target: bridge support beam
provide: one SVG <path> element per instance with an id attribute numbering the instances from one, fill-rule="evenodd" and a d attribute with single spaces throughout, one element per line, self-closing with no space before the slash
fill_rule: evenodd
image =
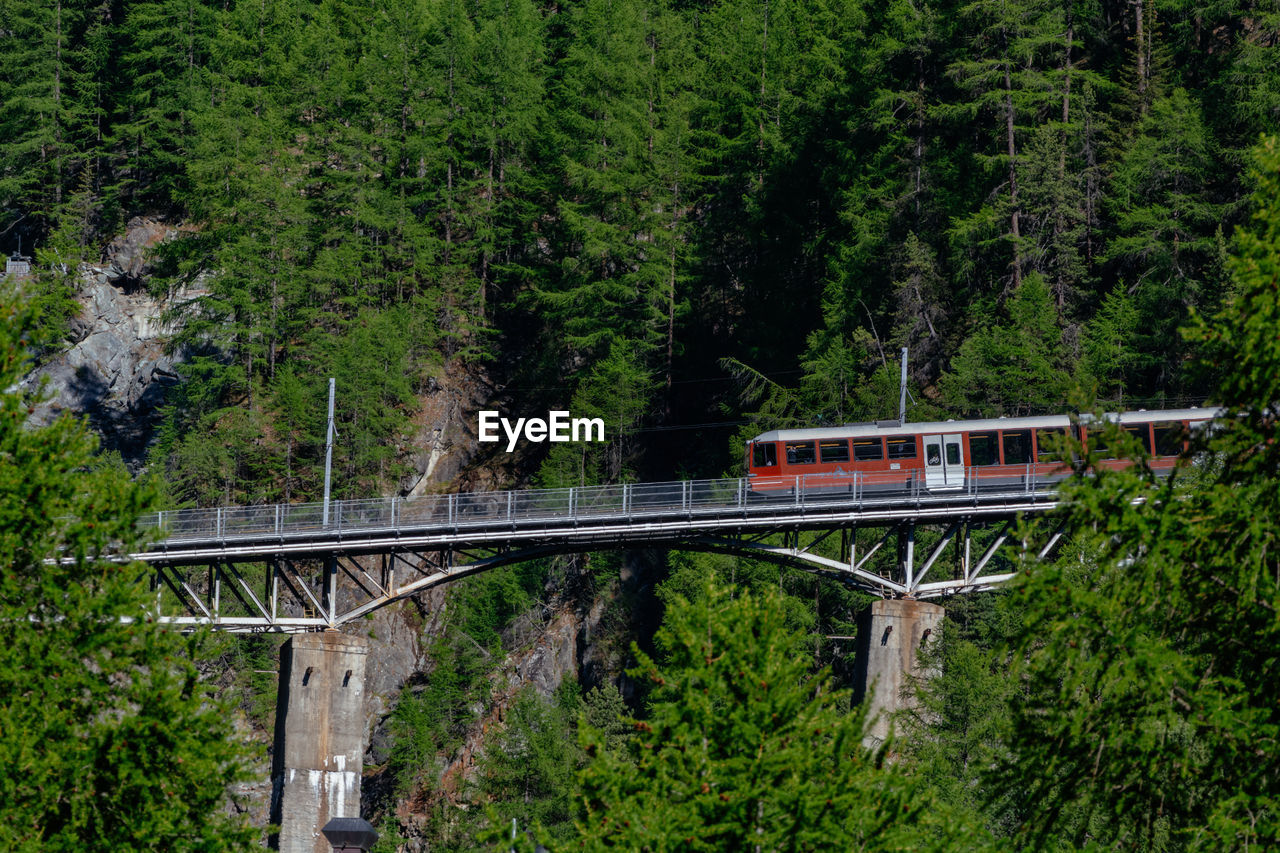
<path id="1" fill-rule="evenodd" d="M 853 688 L 855 701 L 866 701 L 868 723 L 864 743 L 869 748 L 876 748 L 890 736 L 894 714 L 915 704 L 910 678 L 929 676 L 919 665 L 918 656 L 921 645 L 937 638 L 945 610 L 940 606 L 912 599 L 883 599 L 875 602 L 860 616 Z"/>
<path id="2" fill-rule="evenodd" d="M 331 847 L 320 831 L 332 817 L 360 817 L 360 792 L 365 733 L 364 702 L 364 677 L 368 643 L 364 638 L 330 631 L 295 635 L 282 646 L 273 757 L 271 822 L 280 826 L 272 846 L 283 853 L 329 853 Z"/>

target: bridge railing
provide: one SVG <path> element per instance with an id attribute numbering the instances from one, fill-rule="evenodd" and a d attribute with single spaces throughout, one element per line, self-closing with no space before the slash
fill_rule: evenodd
<path id="1" fill-rule="evenodd" d="M 720 513 L 769 514 L 815 507 L 953 503 L 959 500 L 997 500 L 1010 497 L 1021 499 L 1051 493 L 1066 472 L 1049 466 L 1017 465 L 966 469 L 960 485 L 944 486 L 919 471 L 859 472 L 751 479 L 735 478 L 612 485 L 332 501 L 327 512 L 322 502 L 173 510 L 150 514 L 140 518 L 140 527 L 157 530 L 167 542 L 304 536 L 317 533 L 352 533 L 507 524 L 517 527 L 678 515 L 700 515 Z"/>

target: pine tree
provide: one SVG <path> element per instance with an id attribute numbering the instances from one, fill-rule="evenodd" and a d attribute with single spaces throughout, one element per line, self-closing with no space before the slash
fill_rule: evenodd
<path id="1" fill-rule="evenodd" d="M 1192 462 L 1173 478 L 1155 477 L 1132 442 L 1133 466 L 1120 471 L 1098 466 L 1068 487 L 1067 531 L 1098 558 L 1096 574 L 1078 578 L 1072 559 L 1033 567 L 1017 595 L 1025 616 L 1017 647 L 1025 693 L 1012 702 L 1010 753 L 990 775 L 994 790 L 1016 795 L 1025 809 L 1024 838 L 1034 848 L 1053 847 L 1056 839 L 1135 848 L 1264 849 L 1280 842 L 1280 784 L 1274 771 L 1280 751 L 1280 697 L 1277 693 L 1280 591 L 1276 546 L 1280 513 L 1275 479 L 1280 451 L 1280 341 L 1274 333 L 1280 318 L 1280 146 L 1271 138 L 1257 152 L 1254 222 L 1237 232 L 1231 264 L 1235 293 L 1212 325 L 1198 322 L 1191 334 L 1205 346 L 1203 368 L 1222 377 L 1214 397 L 1225 409 L 1212 428 L 1191 435 Z"/>
<path id="2" fill-rule="evenodd" d="M 1177 88 L 1169 97 L 1156 99 L 1115 168 L 1108 194 L 1116 231 L 1105 252 L 1117 276 L 1134 290 L 1139 316 L 1139 349 L 1152 355 L 1154 376 L 1147 377 L 1147 383 L 1156 387 L 1170 387 L 1184 352 L 1175 333 L 1194 307 L 1211 307 L 1217 302 L 1221 262 L 1220 227 L 1225 209 L 1215 199 L 1212 184 L 1214 144 L 1198 108 L 1185 91 Z"/>
<path id="3" fill-rule="evenodd" d="M 11 769 L 0 783 L 0 844 L 13 851 L 226 851 L 251 849 L 257 831 L 224 814 L 227 785 L 241 778 L 241 751 L 230 719 L 202 681 L 191 658 L 201 644 L 151 621 L 152 594 L 138 580 L 139 567 L 114 558 L 140 546 L 136 519 L 156 499 L 153 488 L 132 482 L 122 466 L 96 455 L 96 442 L 83 422 L 65 416 L 44 428 L 25 427 L 31 401 L 15 389 L 0 396 L 0 559 L 7 568 L 0 580 L 0 757 Z M 0 387 L 14 389 L 28 367 L 28 339 L 35 317 L 11 289 L 0 303 Z"/>
<path id="4" fill-rule="evenodd" d="M 1008 415 L 1057 411 L 1065 400 L 1068 381 L 1061 333 L 1049 288 L 1039 272 L 1024 277 L 1022 286 L 1012 295 L 1007 305 L 1009 321 L 980 327 L 962 343 L 947 372 L 940 378 L 939 387 L 942 398 L 953 410 L 976 416 Z"/>
<path id="5" fill-rule="evenodd" d="M 1090 322 L 1086 324 L 1082 335 L 1079 371 L 1082 385 L 1096 395 L 1099 400 L 1115 401 L 1119 409 L 1125 408 L 1123 403 L 1126 393 L 1136 382 L 1136 375 L 1145 359 L 1134 345 L 1139 336 L 1138 313 L 1134 298 L 1123 285 L 1118 285 L 1104 300 L 1098 311 Z"/>
<path id="6" fill-rule="evenodd" d="M 154 209 L 173 210 L 187 195 L 186 158 L 195 147 L 193 118 L 211 95 L 208 73 L 217 27 L 218 5 L 201 0 L 145 0 L 129 4 L 120 37 L 124 43 L 120 50 L 119 71 L 124 78 L 112 94 L 112 137 L 116 172 L 126 184 L 122 189 L 132 202 Z"/>
<path id="7" fill-rule="evenodd" d="M 607 748 L 602 733 L 584 727 L 582 739 L 591 761 L 581 776 L 579 838 L 584 849 L 681 849 L 685 850 L 762 849 L 977 849 L 987 841 L 964 817 L 935 805 L 902 771 L 883 765 L 861 746 L 862 715 L 847 708 L 848 694 L 833 689 L 828 672 L 811 673 L 802 650 L 807 638 L 787 630 L 785 609 L 776 590 L 732 595 L 728 589 L 709 583 L 696 600 L 673 598 L 656 639 L 661 662 L 636 649 L 638 665 L 633 675 L 652 687 L 646 715 L 633 721 L 634 731 L 621 755 Z"/>
<path id="8" fill-rule="evenodd" d="M 1001 290 L 1017 290 L 1025 274 L 1038 266 L 1033 250 L 1037 237 L 1027 220 L 1027 131 L 1046 122 L 1057 109 L 1065 126 L 1069 121 L 1069 86 L 1076 72 L 1071 59 L 1075 48 L 1068 8 L 1038 0 L 977 0 L 961 10 L 973 27 L 970 56 L 952 63 L 950 75 L 970 97 L 969 101 L 938 108 L 940 113 L 970 121 L 980 117 L 991 122 L 994 150 L 982 155 L 997 183 L 999 199 L 996 203 L 987 202 L 970 216 L 953 224 L 953 241 L 987 247 L 998 239 L 1010 247 L 1009 285 Z M 1004 273 L 998 267 L 991 272 Z"/>

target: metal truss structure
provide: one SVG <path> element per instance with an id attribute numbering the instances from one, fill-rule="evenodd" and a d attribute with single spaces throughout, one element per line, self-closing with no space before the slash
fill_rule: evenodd
<path id="1" fill-rule="evenodd" d="M 323 514 L 319 505 L 248 507 L 157 514 L 142 522 L 162 533 L 147 550 L 131 556 L 150 565 L 158 619 L 184 627 L 207 625 L 226 631 L 303 631 L 336 628 L 388 604 L 450 581 L 500 566 L 551 555 L 623 548 L 677 549 L 722 552 L 787 564 L 884 597 L 928 598 L 994 588 L 1014 576 L 1009 560 L 997 557 L 1005 547 L 1032 548 L 1015 537 L 1017 519 L 1048 512 L 1057 506 L 1055 488 L 1058 480 L 1019 469 L 1001 480 L 969 478 L 966 488 L 930 491 L 918 476 L 901 477 L 891 483 L 849 477 L 798 478 L 793 490 L 766 499 L 752 493 L 747 480 L 688 481 L 580 489 L 477 493 L 382 501 L 336 502 Z M 1058 543 L 1059 531 L 1035 549 L 1043 556 Z M 917 555 L 917 537 L 928 545 Z"/>

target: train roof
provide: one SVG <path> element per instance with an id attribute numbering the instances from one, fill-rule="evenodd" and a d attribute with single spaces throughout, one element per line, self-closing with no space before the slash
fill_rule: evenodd
<path id="1" fill-rule="evenodd" d="M 1074 416 L 1065 414 L 1027 417 L 1005 417 L 969 420 L 954 420 L 900 424 L 897 420 L 889 420 L 812 428 L 771 430 L 755 437 L 750 441 L 794 441 L 839 438 L 870 437 L 884 435 L 913 435 L 994 430 L 1063 428 L 1071 424 L 1073 417 L 1087 424 L 1093 415 L 1087 413 Z M 1163 410 L 1140 410 L 1118 413 L 1106 413 L 1104 417 L 1124 424 L 1158 421 L 1194 421 L 1212 419 L 1222 410 L 1214 407 L 1194 408 Z"/>

